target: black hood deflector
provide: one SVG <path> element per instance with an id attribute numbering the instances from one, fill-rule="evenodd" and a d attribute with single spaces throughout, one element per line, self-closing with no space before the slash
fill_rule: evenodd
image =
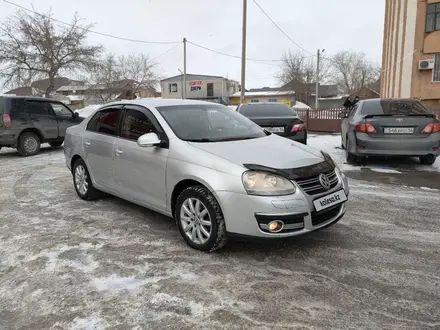
<path id="1" fill-rule="evenodd" d="M 327 173 L 332 171 L 335 169 L 335 165 L 333 161 L 329 155 L 325 153 L 322 153 L 324 157 L 324 161 L 319 163 L 307 166 L 296 168 L 284 169 L 280 169 L 268 167 L 256 164 L 243 164 L 243 166 L 251 170 L 255 170 L 264 171 L 276 174 L 284 177 L 290 180 L 300 179 L 305 179 L 318 176 L 321 173 Z"/>

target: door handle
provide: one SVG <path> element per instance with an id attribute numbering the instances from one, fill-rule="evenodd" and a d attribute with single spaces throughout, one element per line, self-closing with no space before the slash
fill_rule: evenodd
<path id="1" fill-rule="evenodd" d="M 91 145 L 91 144 L 92 143 L 88 142 L 83 143 L 86 145 L 84 146 L 88 146 L 87 147 Z"/>
<path id="2" fill-rule="evenodd" d="M 116 155 L 120 156 L 121 154 L 122 156 L 123 152 L 121 149 L 116 149 L 115 151 Z"/>

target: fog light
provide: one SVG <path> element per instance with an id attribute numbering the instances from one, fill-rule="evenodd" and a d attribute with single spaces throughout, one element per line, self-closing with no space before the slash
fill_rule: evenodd
<path id="1" fill-rule="evenodd" d="M 279 232 L 283 229 L 284 225 L 284 223 L 282 221 L 276 220 L 271 222 L 268 225 L 268 230 L 273 233 Z"/>

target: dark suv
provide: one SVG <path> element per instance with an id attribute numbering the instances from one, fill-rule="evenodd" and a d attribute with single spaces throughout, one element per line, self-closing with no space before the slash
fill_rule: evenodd
<path id="1" fill-rule="evenodd" d="M 5 147 L 17 148 L 18 152 L 23 156 L 31 156 L 39 153 L 41 143 L 48 143 L 53 147 L 58 147 L 62 145 L 65 137 L 66 129 L 71 126 L 77 125 L 84 119 L 80 117 L 60 101 L 43 98 L 31 97 L 5 96 L 0 96 L 0 148 Z"/>

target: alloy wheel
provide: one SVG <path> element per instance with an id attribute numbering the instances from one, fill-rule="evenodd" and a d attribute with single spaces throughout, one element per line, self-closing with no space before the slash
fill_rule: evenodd
<path id="1" fill-rule="evenodd" d="M 75 169 L 75 185 L 79 193 L 84 196 L 87 193 L 88 189 L 88 178 L 87 173 L 83 165 L 78 165 Z"/>
<path id="2" fill-rule="evenodd" d="M 199 199 L 195 198 L 187 198 L 182 204 L 180 211 L 180 219 L 183 231 L 188 238 L 194 243 L 198 244 L 202 244 L 206 243 L 209 239 L 211 235 L 212 231 L 212 226 L 211 217 L 207 208 Z"/>
<path id="3" fill-rule="evenodd" d="M 24 148 L 26 152 L 30 154 L 34 152 L 35 152 L 38 146 L 38 142 L 32 137 L 28 137 L 24 142 Z"/>

